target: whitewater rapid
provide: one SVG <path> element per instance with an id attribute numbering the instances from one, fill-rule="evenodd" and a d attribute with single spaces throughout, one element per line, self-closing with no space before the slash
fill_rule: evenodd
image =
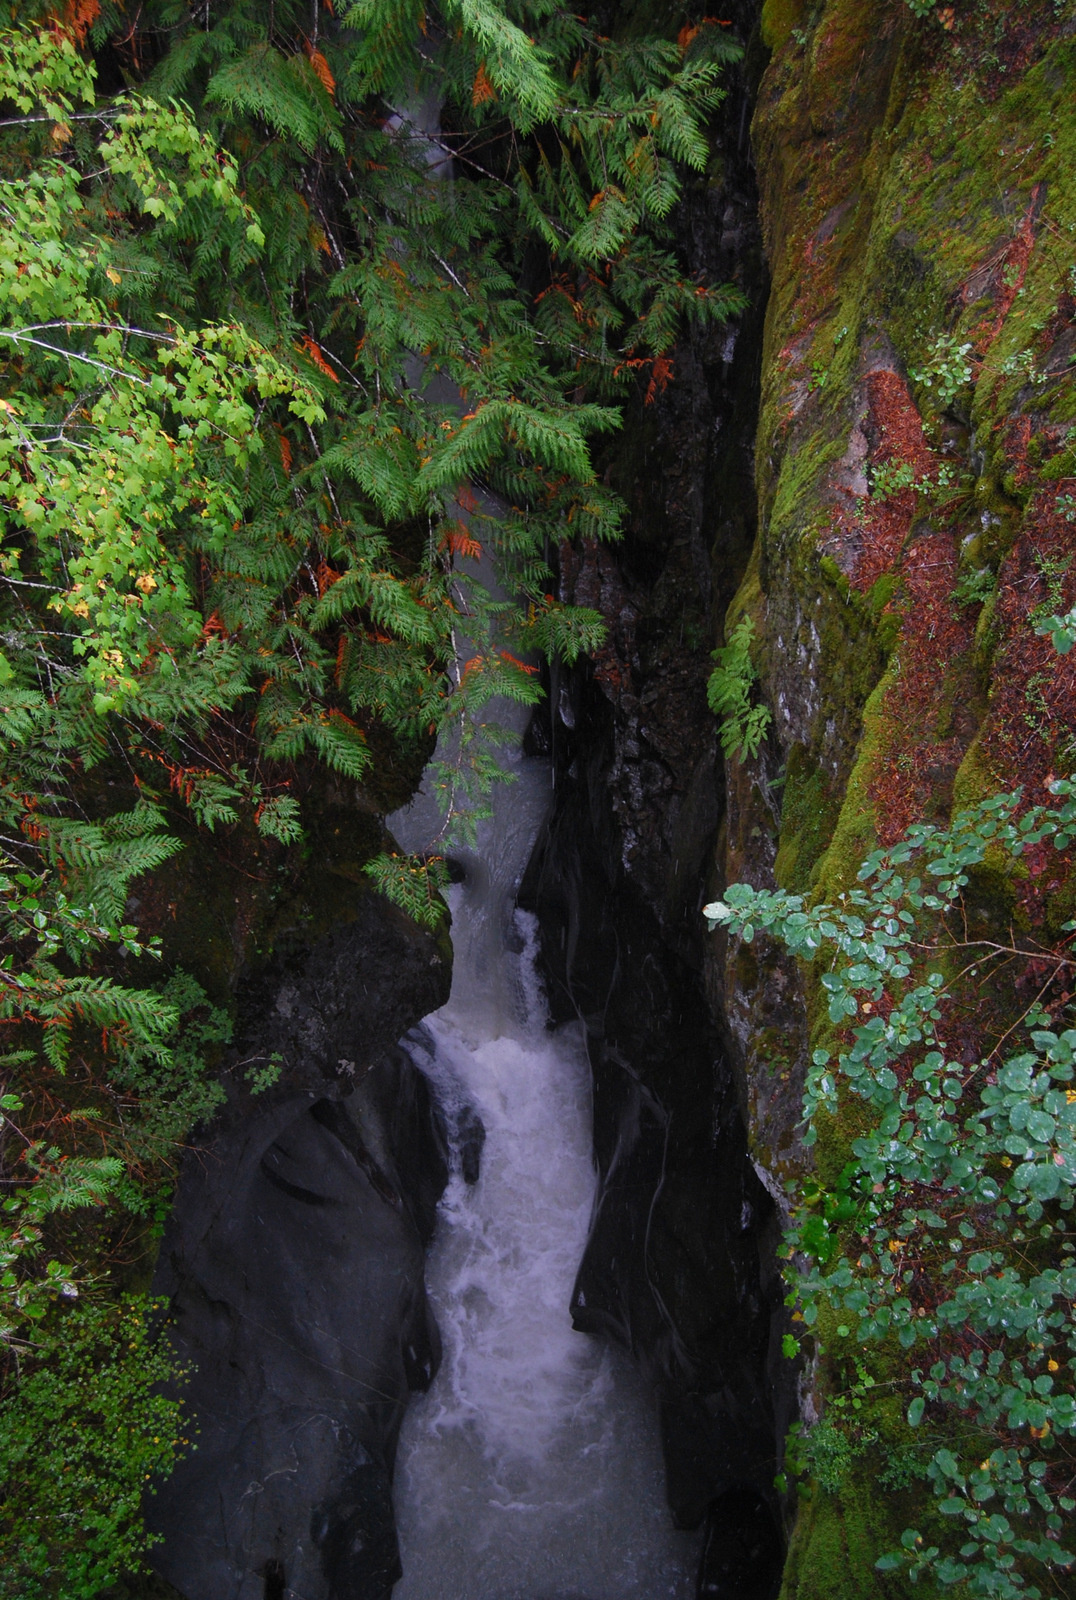
<path id="1" fill-rule="evenodd" d="M 482 825 L 476 850 L 463 854 L 466 882 L 450 891 L 455 959 L 451 1000 L 405 1042 L 433 1086 L 449 1131 L 452 1167 L 427 1268 L 428 1289 L 445 1348 L 441 1368 L 428 1394 L 416 1398 L 405 1419 L 396 1464 L 395 1499 L 404 1576 L 393 1600 L 691 1600 L 699 1536 L 673 1531 L 665 1500 L 657 1421 L 651 1397 L 626 1354 L 572 1330 L 568 1308 L 591 1217 L 596 1181 L 592 1155 L 590 1076 L 580 1024 L 552 1029 L 537 973 L 537 920 L 514 907 L 519 881 L 549 803 L 548 764 L 515 756 L 516 782 L 497 793 L 493 820 Z M 484 1130 L 477 1181 L 473 1180 L 478 1120 Z"/>

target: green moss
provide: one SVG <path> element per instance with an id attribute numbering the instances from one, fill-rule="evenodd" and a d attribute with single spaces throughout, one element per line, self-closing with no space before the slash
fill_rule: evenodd
<path id="1" fill-rule="evenodd" d="M 872 1487 L 869 1470 L 851 1472 L 837 1493 L 818 1490 L 802 1502 L 788 1555 L 780 1600 L 891 1600 L 913 1594 L 906 1581 L 876 1572 L 874 1563 L 884 1551 L 899 1547 L 900 1526 L 894 1526 L 890 1498 Z M 919 1584 L 913 1592 L 917 1600 L 926 1600 L 937 1590 Z"/>
<path id="2" fill-rule="evenodd" d="M 887 744 L 888 723 L 884 710 L 885 693 L 897 676 L 892 668 L 886 673 L 869 698 L 863 711 L 863 733 L 856 761 L 848 781 L 831 843 L 812 874 L 812 882 L 817 898 L 830 901 L 854 885 L 859 868 L 864 858 L 877 844 L 874 803 L 869 793 L 869 781 L 876 753 Z"/>
<path id="3" fill-rule="evenodd" d="M 1055 939 L 1059 937 L 1067 924 L 1071 924 L 1076 915 L 1076 871 L 1070 871 L 1058 890 L 1048 898 L 1046 909 L 1045 928 L 1048 936 Z"/>
<path id="4" fill-rule="evenodd" d="M 820 569 L 823 575 L 833 586 L 844 601 L 850 601 L 852 593 L 851 586 L 847 577 L 833 558 L 827 555 L 821 555 L 819 562 Z"/>
<path id="5" fill-rule="evenodd" d="M 835 1315 L 817 1325 L 827 1352 L 821 1359 L 830 1387 L 843 1392 L 843 1401 L 822 1424 L 831 1447 L 826 1453 L 825 1483 L 809 1482 L 791 1544 L 780 1600 L 909 1600 L 930 1600 L 940 1592 L 929 1580 L 912 1585 L 902 1573 L 880 1574 L 873 1565 L 882 1554 L 899 1547 L 901 1533 L 912 1523 L 931 1535 L 941 1520 L 931 1507 L 924 1513 L 920 1483 L 931 1448 L 920 1434 L 909 1428 L 886 1379 L 907 1359 L 896 1347 L 861 1352 L 857 1369 L 846 1359 L 847 1343 L 838 1333 Z M 813 1451 L 808 1443 L 806 1454 L 809 1463 Z"/>
<path id="6" fill-rule="evenodd" d="M 820 769 L 802 745 L 796 744 L 790 752 L 786 768 L 779 845 L 774 870 L 777 884 L 788 892 L 804 894 L 809 890 L 811 870 L 826 849 L 832 836 L 839 809 Z"/>
<path id="7" fill-rule="evenodd" d="M 982 679 L 988 679 L 998 642 L 999 632 L 996 622 L 997 601 L 998 597 L 996 591 L 985 601 L 977 621 L 974 639 L 975 659 L 977 668 Z"/>
<path id="8" fill-rule="evenodd" d="M 806 0 L 764 0 L 761 16 L 761 32 L 763 41 L 769 49 L 780 49 L 787 41 L 794 27 L 800 23 L 807 9 Z"/>
<path id="9" fill-rule="evenodd" d="M 757 628 L 765 615 L 765 610 L 760 577 L 759 544 L 757 539 L 751 552 L 747 567 L 738 589 L 728 608 L 725 619 L 724 632 L 726 638 L 745 616 L 749 616 Z"/>
<path id="10" fill-rule="evenodd" d="M 893 597 L 898 587 L 898 581 L 896 575 L 892 573 L 886 573 L 879 577 L 867 593 L 865 597 L 866 604 L 875 618 L 880 618 L 885 608 Z"/>
<path id="11" fill-rule="evenodd" d="M 815 1168 L 818 1181 L 824 1187 L 832 1189 L 852 1157 L 851 1147 L 854 1140 L 868 1133 L 873 1125 L 870 1110 L 862 1099 L 842 1089 L 838 1097 L 838 1106 L 835 1115 L 824 1112 L 816 1114 Z M 841 1045 L 827 1019 L 822 1028 L 812 1034 L 812 1048 L 829 1048 L 834 1059 Z"/>
<path id="12" fill-rule="evenodd" d="M 839 438 L 827 438 L 821 429 L 807 440 L 797 442 L 798 448 L 786 456 L 777 484 L 771 512 L 771 538 L 775 532 L 784 539 L 794 528 L 798 533 L 811 522 L 817 523 L 825 519 L 819 518 L 820 484 L 826 468 L 841 458 L 845 443 Z"/>
<path id="13" fill-rule="evenodd" d="M 998 778 L 984 758 L 981 736 L 977 736 L 970 744 L 954 780 L 953 797 L 953 812 L 971 807 L 998 792 L 999 787 Z"/>

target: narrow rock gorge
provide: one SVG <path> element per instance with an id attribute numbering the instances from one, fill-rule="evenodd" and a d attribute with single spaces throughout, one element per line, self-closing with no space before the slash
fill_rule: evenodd
<path id="1" fill-rule="evenodd" d="M 904 1593 L 872 1568 L 901 1511 L 866 1481 L 798 1502 L 782 1476 L 787 1428 L 817 1411 L 819 1374 L 781 1355 L 789 1324 L 778 1254 L 789 1189 L 815 1168 L 799 1120 L 813 995 L 802 970 L 765 937 L 748 946 L 705 935 L 700 906 L 730 882 L 831 893 L 848 884 L 869 844 L 977 794 L 1014 749 L 1004 707 L 1042 664 L 1015 640 L 1047 548 L 1070 549 L 1068 524 L 1028 496 L 1034 452 L 1056 447 L 1037 389 L 1065 371 L 1071 341 L 1049 256 L 1049 184 L 1026 155 L 1057 165 L 1064 124 L 1053 122 L 1074 27 L 1063 6 L 995 25 L 1002 43 L 985 64 L 979 12 L 947 12 L 929 33 L 903 3 L 733 6 L 745 52 L 711 132 L 711 161 L 678 205 L 675 233 L 688 272 L 743 287 L 747 308 L 724 327 L 682 336 L 661 387 L 635 399 L 601 466 L 630 509 L 620 544 L 564 543 L 557 559 L 562 598 L 601 612 L 606 643 L 575 669 L 545 668 L 547 697 L 526 731 L 526 750 L 551 766 L 553 797 L 515 898 L 536 920 L 551 1027 L 581 1023 L 593 1085 L 595 1205 L 569 1303 L 574 1328 L 630 1352 L 658 1404 L 667 1506 L 676 1528 L 704 1530 L 696 1593 L 731 1600 Z M 443 1114 L 398 1040 L 445 997 L 446 957 L 365 896 L 350 922 L 313 947 L 291 950 L 244 988 L 241 1052 L 302 1061 L 254 1111 L 237 1102 L 189 1160 L 156 1282 L 169 1297 L 201 1424 L 199 1448 L 158 1496 L 152 1519 L 166 1537 L 155 1564 L 189 1600 L 285 1594 L 383 1600 L 399 1575 L 390 1496 L 394 1454 L 407 1394 L 428 1387 L 440 1346 L 424 1299 L 422 1261 L 447 1173 Z M 744 615 L 753 619 L 771 732 L 756 757 L 723 759 L 705 692 L 711 651 Z M 907 374 L 928 329 L 977 307 L 976 354 L 998 372 L 971 411 L 955 401 L 928 441 Z M 904 486 L 882 501 L 867 491 L 880 462 L 927 472 L 935 459 L 976 475 L 973 491 L 946 525 L 918 515 Z M 1013 316 L 1044 341 L 1039 380 L 1012 378 Z M 1001 566 L 991 598 L 953 602 L 954 583 Z"/>
<path id="2" fill-rule="evenodd" d="M 1076 9 L 1071 0 L 730 0 L 719 18 L 663 0 L 608 0 L 586 25 L 546 4 L 316 5 L 280 23 L 185 15 L 180 40 L 84 1 L 53 21 L 65 61 L 45 113 L 5 92 L 22 120 L 50 122 L 58 167 L 79 123 L 68 59 L 93 59 L 102 97 L 149 85 L 163 107 L 190 99 L 204 132 L 174 134 L 143 210 L 193 262 L 175 305 L 215 303 L 226 258 L 241 289 L 201 331 L 217 385 L 251 361 L 248 412 L 172 394 L 181 445 L 208 435 L 236 480 L 216 505 L 204 462 L 181 493 L 183 582 L 160 560 L 136 579 L 148 513 L 115 572 L 13 555 L 0 579 L 50 593 L 46 620 L 97 627 L 98 594 L 134 585 L 96 642 L 78 644 L 97 720 L 125 716 L 156 672 L 166 683 L 125 743 L 68 731 L 75 828 L 38 747 L 8 782 L 12 863 L 33 848 L 59 876 L 58 923 L 19 1024 L 51 1063 L 19 1156 L 56 1194 L 9 1256 L 45 1237 L 60 1293 L 138 1305 L 179 1371 L 142 1387 L 183 1405 L 183 1449 L 136 1465 L 150 1545 L 108 1565 L 0 1564 L 2 1600 L 898 1600 L 941 1592 L 1019 1600 L 1071 1593 L 1072 1433 L 1060 1395 L 1076 1287 L 1061 1176 L 1020 1198 L 1012 1163 L 1033 1165 L 1026 1107 L 979 1164 L 1011 1209 L 996 1214 L 921 1170 L 869 1165 L 872 1119 L 847 1067 L 853 1028 L 893 1033 L 910 1005 L 889 961 L 841 987 L 839 959 L 868 947 L 866 883 L 903 865 L 909 828 L 939 840 L 959 815 L 1030 817 L 1020 838 L 983 825 L 914 957 L 937 988 L 949 1125 L 930 1148 L 940 1173 L 970 1084 L 999 1115 L 1010 1033 L 1033 1028 L 1051 1098 L 1039 1155 L 1069 1182 L 1072 875 L 1064 800 L 1074 768 L 1076 549 Z M 210 1099 L 148 1156 L 123 1120 L 172 1046 L 133 1003 L 116 1020 L 77 970 L 77 940 L 104 944 L 102 993 L 179 971 L 198 989 L 190 1016 L 226 1018 L 203 1052 Z M 1018 1325 L 1031 1346 L 990 1414 L 961 1397 L 989 1368 L 992 1331 L 952 1312 L 955 1357 L 939 1344 L 943 1279 L 1004 1280 L 1015 1245 L 1042 1303 Z M 634 236 L 612 202 L 649 227 L 671 148 L 682 167 L 670 220 L 669 342 L 615 344 L 635 290 L 614 287 Z M 631 83 L 652 125 L 688 112 L 690 71 L 711 72 L 682 129 L 651 151 L 638 107 L 564 108 L 549 86 L 575 51 L 580 85 L 651 35 L 660 41 Z M 513 730 L 489 808 L 447 842 L 427 802 L 438 789 L 455 815 L 468 736 L 490 705 Z M 146 1192 L 122 1228 L 105 1208 L 115 1176 L 54 1130 L 113 1117 Z M 549 175 L 582 156 L 602 116 L 638 141 L 590 198 Z M 5 748 L 22 751 L 62 700 L 51 679 L 35 701 L 0 652 Z M 896 1054 L 884 1133 L 895 1153 L 929 1098 L 931 1067 Z M 103 328 L 128 275 L 149 274 L 132 224 L 76 323 Z M 906 1285 L 900 1315 L 834 1296 L 858 1251 L 863 1278 Z M 93 1073 L 138 1025 L 146 1048 L 102 1112 Z M 62 1215 L 79 1204 L 96 1273 L 67 1280 Z M 280 366 L 234 342 L 251 304 L 277 327 Z M 211 248 L 179 214 L 238 181 Z M 83 368 L 117 373 L 125 340 L 152 339 L 133 311 Z M 117 184 L 149 185 L 110 100 Z M 26 434 L 5 493 L 41 516 Z M 138 662 L 121 618 L 159 605 L 165 620 Z M 134 838 L 146 857 L 114 879 L 77 874 Z M 713 698 L 731 658 L 755 740 Z M 846 921 L 797 946 L 788 928 L 825 904 Z M 168 687 L 186 648 L 195 651 L 205 703 Z M 245 564 L 229 544 L 274 519 L 268 557 Z M 1034 1545 L 975 1507 L 1040 1518 Z M 257 166 L 268 149 L 296 165 L 285 183 Z M 154 430 L 138 418 L 114 429 L 124 451 Z M 234 467 L 264 412 L 267 446 Z M 508 464 L 469 439 L 496 427 Z M 12 940 L 46 925 L 35 897 Z M 493 548 L 510 576 L 482 588 Z M 4 892 L 44 894 L 25 870 Z M 736 921 L 741 884 L 760 918 Z M 902 937 L 896 908 L 871 925 Z"/>
<path id="3" fill-rule="evenodd" d="M 668 1511 L 674 1527 L 702 1532 L 699 1594 L 765 1600 L 777 1592 L 787 1510 L 774 1484 L 797 1397 L 780 1352 L 783 1290 L 775 1259 L 780 1220 L 767 1175 L 752 1164 L 724 1012 L 707 1001 L 701 904 L 724 821 L 724 780 L 715 720 L 704 698 L 710 647 L 749 558 L 755 523 L 753 459 L 766 283 L 748 122 L 764 55 L 751 5 L 735 19 L 750 47 L 712 132 L 711 168 L 688 188 L 676 229 L 688 272 L 743 285 L 748 307 L 734 322 L 678 344 L 664 391 L 632 409 L 605 470 L 630 507 L 621 545 L 561 549 L 563 598 L 599 610 L 609 630 L 601 653 L 572 672 L 554 671 L 524 744 L 551 767 L 552 801 L 529 861 L 515 879 L 518 904 L 535 915 L 552 1024 L 582 1023 L 593 1082 L 593 1137 L 599 1189 L 569 1304 L 578 1334 L 630 1351 L 656 1400 Z M 195 1372 L 189 1393 L 200 1427 L 198 1449 L 156 1495 L 151 1522 L 165 1537 L 154 1564 L 190 1600 L 270 1594 L 386 1597 L 399 1574 L 390 1486 L 406 1392 L 425 1389 L 437 1364 L 438 1336 L 425 1305 L 420 1258 L 447 1175 L 444 1118 L 397 1040 L 442 998 L 447 969 L 430 940 L 405 954 L 394 921 L 365 896 L 353 920 L 315 946 L 287 944 L 264 972 L 239 982 L 243 1060 L 285 1059 L 285 1077 L 256 1103 L 242 1096 L 188 1161 L 154 1287 L 171 1302 L 173 1335 Z"/>

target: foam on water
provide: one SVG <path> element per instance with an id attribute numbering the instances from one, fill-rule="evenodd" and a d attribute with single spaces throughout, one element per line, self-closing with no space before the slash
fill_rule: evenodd
<path id="1" fill-rule="evenodd" d="M 456 960 L 451 1001 L 408 1040 L 415 1059 L 432 1081 L 451 1130 L 468 1127 L 476 1111 L 486 1131 L 478 1183 L 465 1183 L 457 1148 L 426 1276 L 444 1344 L 443 1365 L 428 1395 L 417 1397 L 405 1419 L 396 1468 L 397 1515 L 404 1573 L 393 1600 L 689 1600 L 699 1539 L 673 1530 L 665 1500 L 656 1418 L 650 1397 L 626 1355 L 572 1330 L 568 1308 L 594 1202 L 589 1069 L 579 1026 L 550 1030 L 536 970 L 536 919 L 513 909 L 516 888 L 549 799 L 546 765 L 518 758 L 519 781 L 503 793 L 469 863 L 468 884 L 451 891 Z"/>

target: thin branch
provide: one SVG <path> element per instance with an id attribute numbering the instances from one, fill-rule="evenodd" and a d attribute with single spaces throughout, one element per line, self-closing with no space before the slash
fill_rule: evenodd
<path id="1" fill-rule="evenodd" d="M 470 292 L 449 265 L 438 255 L 434 252 L 434 259 L 442 268 L 445 272 L 467 297 L 468 299 L 472 298 Z"/>
<path id="2" fill-rule="evenodd" d="M 133 374 L 91 357 L 46 342 L 4 329 L 0 329 L 0 337 L 18 344 L 29 344 L 66 358 L 70 361 L 77 361 L 113 376 L 139 385 L 148 389 L 152 387 L 150 380 L 138 377 Z"/>
<path id="3" fill-rule="evenodd" d="M 65 112 L 61 115 L 32 115 L 0 119 L 0 128 L 38 123 L 51 123 L 79 121 L 98 121 L 109 122 L 121 114 L 128 114 L 123 108 L 117 106 L 105 110 L 82 113 Z"/>
<path id="4" fill-rule="evenodd" d="M 1000 1038 L 994 1046 L 986 1060 L 990 1060 L 997 1056 L 1005 1042 L 1025 1020 L 1041 999 L 1054 980 L 1054 973 L 1047 980 L 1042 986 L 1031 1003 Z"/>
<path id="5" fill-rule="evenodd" d="M 126 336 L 138 336 L 165 343 L 175 343 L 175 335 L 146 330 L 123 323 L 99 321 L 85 321 L 56 320 L 37 324 L 25 325 L 17 331 L 3 330 L 8 337 L 16 337 L 20 334 L 54 330 L 55 329 L 70 330 L 75 329 L 98 330 L 121 333 Z"/>

